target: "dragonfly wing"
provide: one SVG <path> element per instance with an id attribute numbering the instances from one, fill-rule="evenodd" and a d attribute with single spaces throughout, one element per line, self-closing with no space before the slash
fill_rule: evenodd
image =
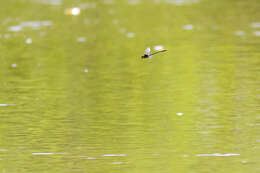
<path id="1" fill-rule="evenodd" d="M 144 53 L 145 55 L 149 55 L 151 50 L 149 47 L 145 49 Z"/>

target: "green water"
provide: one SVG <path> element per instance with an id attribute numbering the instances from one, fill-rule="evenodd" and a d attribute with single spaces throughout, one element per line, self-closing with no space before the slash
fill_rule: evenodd
<path id="1" fill-rule="evenodd" d="M 120 173 L 124 172 L 135 173 L 256 173 L 260 171 L 260 48 L 260 4 L 258 0 L 197 0 L 170 1 L 162 0 L 121 0 L 89 1 L 11 0 L 0 2 L 0 159 L 0 172 L 21 173 L 63 173 L 80 172 L 99 173 L 103 172 Z M 150 59 L 141 59 L 144 48 L 161 45 L 169 51 L 154 56 Z M 68 8 L 81 7 L 80 14 L 75 16 L 69 15 Z"/>

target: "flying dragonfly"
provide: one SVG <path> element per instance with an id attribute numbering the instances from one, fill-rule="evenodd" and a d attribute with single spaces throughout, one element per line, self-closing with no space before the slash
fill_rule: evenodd
<path id="1" fill-rule="evenodd" d="M 142 59 L 147 58 L 153 57 L 152 56 L 152 55 L 162 52 L 168 51 L 164 49 L 165 50 L 161 50 L 150 54 L 151 49 L 149 48 L 151 47 L 149 47 L 145 49 L 143 57 L 142 55 L 141 58 L 144 58 Z"/>

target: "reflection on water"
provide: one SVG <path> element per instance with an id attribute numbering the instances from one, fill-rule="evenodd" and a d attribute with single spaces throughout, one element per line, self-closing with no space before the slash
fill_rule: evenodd
<path id="1" fill-rule="evenodd" d="M 20 25 L 10 26 L 8 29 L 8 31 L 12 31 L 14 32 L 21 31 L 21 30 L 26 28 L 37 29 L 41 29 L 39 28 L 44 27 L 51 26 L 52 24 L 52 22 L 50 21 L 24 21 L 19 24 Z"/>
<path id="2" fill-rule="evenodd" d="M 165 48 L 161 45 L 156 45 L 156 47 L 155 45 L 153 49 L 157 51 L 163 50 Z"/>
<path id="3" fill-rule="evenodd" d="M 253 22 L 251 25 L 251 27 L 256 28 L 260 28 L 260 22 Z"/>
<path id="4" fill-rule="evenodd" d="M 112 162 L 112 164 L 122 164 L 122 162 Z"/>
<path id="5" fill-rule="evenodd" d="M 71 15 L 76 16 L 80 14 L 80 8 L 76 7 L 72 8 L 68 8 L 65 10 L 65 14 L 67 15 Z"/>
<path id="6" fill-rule="evenodd" d="M 241 154 L 235 153 L 224 153 L 226 154 L 218 153 L 215 153 L 211 154 L 197 154 L 196 156 L 202 157 L 200 156 L 207 156 L 205 157 L 210 156 L 225 157 L 234 156 L 238 156 Z"/>
<path id="7" fill-rule="evenodd" d="M 234 33 L 239 36 L 244 36 L 245 34 L 245 32 L 241 30 L 239 30 Z"/>
<path id="8" fill-rule="evenodd" d="M 127 32 L 126 31 L 126 28 L 120 28 L 120 32 L 123 33 Z"/>
<path id="9" fill-rule="evenodd" d="M 186 24 L 188 25 L 184 25 L 183 29 L 186 30 L 192 30 L 193 29 L 193 25 L 191 24 Z"/>
<path id="10" fill-rule="evenodd" d="M 161 2 L 173 4 L 178 6 L 190 4 L 197 3 L 200 1 L 198 0 L 154 0 L 156 4 L 157 3 L 160 3 Z"/>
<path id="11" fill-rule="evenodd" d="M 129 32 L 128 34 L 127 32 L 127 37 L 131 38 L 135 36 L 135 34 L 131 32 Z"/>
<path id="12" fill-rule="evenodd" d="M 256 36 L 260 36 L 260 31 L 255 31 L 252 33 Z"/>
<path id="13" fill-rule="evenodd" d="M 181 116 L 184 114 L 180 112 L 175 115 Z"/>
<path id="14" fill-rule="evenodd" d="M 117 19 L 113 19 L 112 22 L 114 24 L 118 24 L 119 21 Z"/>
<path id="15" fill-rule="evenodd" d="M 54 5 L 61 5 L 62 4 L 62 0 L 31 0 L 31 2 L 39 3 L 43 4 Z"/>
<path id="16" fill-rule="evenodd" d="M 25 42 L 28 44 L 31 44 L 32 43 L 32 39 L 31 38 L 27 38 Z"/>
<path id="17" fill-rule="evenodd" d="M 80 3 L 79 6 L 81 9 L 96 8 L 97 5 L 96 2 L 86 2 L 84 3 Z"/>
<path id="18" fill-rule="evenodd" d="M 130 0 L 120 1 L 112 0 L 92 1 L 30 0 L 1 1 L 3 9 L 1 14 L 0 49 L 0 128 L 1 132 L 0 153 L 0 172 L 114 172 L 134 172 L 151 173 L 192 172 L 196 173 L 217 172 L 259 172 L 259 142 L 260 85 L 259 56 L 259 15 L 257 3 L 239 0 L 235 2 L 226 1 L 166 0 Z M 139 58 L 148 45 L 156 51 L 167 49 L 167 54 L 159 54 L 149 61 Z"/>
<path id="19" fill-rule="evenodd" d="M 89 72 L 87 68 L 83 70 L 85 71 L 83 72 L 87 72 L 85 73 Z"/>
<path id="20" fill-rule="evenodd" d="M 140 0 L 128 0 L 128 4 L 133 5 L 139 4 L 140 2 Z"/>
<path id="21" fill-rule="evenodd" d="M 55 153 L 32 153 L 32 155 L 53 155 Z"/>
<path id="22" fill-rule="evenodd" d="M 86 42 L 88 40 L 84 37 L 78 37 L 77 40 L 79 42 Z"/>
<path id="23" fill-rule="evenodd" d="M 121 156 L 126 156 L 126 154 L 105 154 L 102 156 L 107 157 Z"/>
<path id="24" fill-rule="evenodd" d="M 17 64 L 11 64 L 12 67 L 15 68 L 17 67 Z"/>

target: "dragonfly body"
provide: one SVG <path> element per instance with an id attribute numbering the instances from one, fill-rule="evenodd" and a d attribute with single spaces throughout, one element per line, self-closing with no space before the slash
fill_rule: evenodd
<path id="1" fill-rule="evenodd" d="M 152 57 L 152 55 L 162 52 L 168 51 L 166 50 L 162 50 L 155 52 L 151 54 L 150 53 L 150 48 L 148 47 L 149 48 L 145 49 L 144 55 L 140 57 L 142 58 L 145 59 L 143 58 L 148 58 Z"/>
<path id="2" fill-rule="evenodd" d="M 149 58 L 150 56 L 145 54 L 141 57 L 144 58 Z"/>

